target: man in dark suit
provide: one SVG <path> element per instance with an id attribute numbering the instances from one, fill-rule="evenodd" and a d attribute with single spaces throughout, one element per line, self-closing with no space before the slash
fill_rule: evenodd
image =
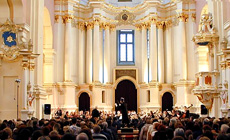
<path id="1" fill-rule="evenodd" d="M 58 106 L 57 112 L 54 114 L 58 117 L 61 117 L 62 115 L 62 111 Z"/>
<path id="2" fill-rule="evenodd" d="M 122 124 L 125 126 L 129 126 L 129 121 L 127 107 L 127 103 L 126 105 L 125 100 L 122 96 L 120 99 L 120 103 L 119 104 L 115 104 L 119 111 L 120 110 L 122 113 Z"/>
<path id="3" fill-rule="evenodd" d="M 95 125 L 96 123 L 99 119 L 100 115 L 100 113 L 97 109 L 97 105 L 92 111 L 92 118 L 90 119 L 91 123 L 92 121 Z"/>

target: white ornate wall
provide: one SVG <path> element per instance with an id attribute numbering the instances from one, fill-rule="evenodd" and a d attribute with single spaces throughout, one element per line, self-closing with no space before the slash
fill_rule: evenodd
<path id="1" fill-rule="evenodd" d="M 16 62 L 9 63 L 3 59 L 3 52 L 0 51 L 1 56 L 0 63 L 0 94 L 5 96 L 0 99 L 1 104 L 0 109 L 0 119 L 8 118 L 15 116 L 16 104 L 14 99 L 16 90 L 16 84 L 11 89 L 9 85 L 15 84 L 13 80 L 17 78 L 21 79 L 20 88 L 19 113 L 21 118 L 26 119 L 28 112 L 34 116 L 40 118 L 44 117 L 43 112 L 43 104 L 50 103 L 53 110 L 60 107 L 66 110 L 73 111 L 79 107 L 78 98 L 82 92 L 87 92 L 90 97 L 90 108 L 97 106 L 102 110 L 110 111 L 114 110 L 115 96 L 115 90 L 119 80 L 116 80 L 115 69 L 136 69 L 136 79 L 130 79 L 129 75 L 120 79 L 124 80 L 127 79 L 131 81 L 135 84 L 137 91 L 137 99 L 138 111 L 148 111 L 161 108 L 163 93 L 170 92 L 173 96 L 173 104 L 178 107 L 193 104 L 192 112 L 200 112 L 200 107 L 201 103 L 191 90 L 195 88 L 196 74 L 202 71 L 200 65 L 207 65 L 208 72 L 213 72 L 216 66 L 218 72 L 223 67 L 219 65 L 228 58 L 221 59 L 218 55 L 217 61 L 214 64 L 214 59 L 221 50 L 220 44 L 224 36 L 229 40 L 228 14 L 224 19 L 224 13 L 227 9 L 225 5 L 229 4 L 229 1 L 214 2 L 210 0 L 207 1 L 179 0 L 172 2 L 165 1 L 162 3 L 157 0 L 136 0 L 131 3 L 125 2 L 120 3 L 115 1 L 93 0 L 86 1 L 72 0 L 56 0 L 52 1 L 36 0 L 32 1 L 26 0 L 18 1 L 12 4 L 14 8 L 21 6 L 17 14 L 12 14 L 12 7 L 9 3 L 0 2 L 2 12 L 7 14 L 0 14 L 0 23 L 4 23 L 7 18 L 15 19 L 14 23 L 19 24 L 26 23 L 28 30 L 24 36 L 27 40 L 32 39 L 33 51 L 34 54 L 40 54 L 35 60 L 35 68 L 23 72 L 21 53 Z M 200 16 L 202 12 L 202 5 L 207 3 L 208 7 L 208 12 L 212 12 L 214 24 L 220 39 L 217 45 L 217 51 L 211 50 L 211 55 L 207 55 L 210 50 L 200 49 L 193 43 L 192 38 L 198 31 Z M 135 65 L 131 66 L 117 66 L 117 36 L 116 31 L 121 29 L 131 29 L 135 30 Z M 228 66 L 220 72 L 220 81 L 215 82 L 217 85 L 230 82 L 228 74 Z M 150 35 L 150 64 L 148 69 L 147 59 L 146 42 L 146 32 L 148 28 Z M 33 93 L 34 98 L 32 106 L 25 105 L 27 102 L 29 93 Z M 103 60 L 102 35 L 102 30 L 105 30 L 105 40 L 104 52 L 106 52 Z M 120 16 L 126 13 L 130 18 L 126 21 L 122 20 Z M 220 102 L 215 107 L 220 113 L 219 107 L 223 105 L 218 95 L 217 97 Z M 147 90 L 150 90 L 150 102 L 145 102 L 147 99 Z M 105 91 L 105 103 L 102 103 L 102 91 Z M 218 117 L 222 116 L 223 114 L 210 113 L 210 115 Z M 146 71 L 149 71 L 150 81 L 146 80 Z M 13 103 L 9 106 L 6 104 L 5 100 Z M 226 112 L 228 105 L 222 109 Z M 229 95 L 229 89 L 225 90 Z M 23 110 L 27 111 L 23 116 Z M 25 88 L 29 85 L 30 88 Z"/>

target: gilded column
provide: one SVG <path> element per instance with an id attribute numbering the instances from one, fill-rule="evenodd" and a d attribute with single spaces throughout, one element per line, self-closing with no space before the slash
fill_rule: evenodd
<path id="1" fill-rule="evenodd" d="M 142 50 L 142 82 L 147 83 L 148 83 L 148 70 L 147 55 L 147 23 L 143 23 L 142 26 L 142 48 L 141 46 Z"/>
<path id="2" fill-rule="evenodd" d="M 86 56 L 86 83 L 91 84 L 92 82 L 93 70 L 92 72 L 93 68 L 91 67 L 93 67 L 92 56 L 92 51 L 93 47 L 92 49 L 93 44 L 92 46 L 93 41 L 92 34 L 93 23 L 87 23 L 87 41 Z"/>
<path id="3" fill-rule="evenodd" d="M 158 79 L 159 83 L 164 83 L 164 53 L 163 38 L 163 30 L 164 22 L 160 21 L 161 22 L 157 22 L 158 32 Z"/>
<path id="4" fill-rule="evenodd" d="M 73 16 L 71 15 L 66 15 L 63 17 L 65 24 L 65 53 L 64 60 L 65 58 L 64 67 L 65 65 L 64 74 L 64 81 L 67 82 L 72 82 L 71 73 L 71 68 L 72 60 L 71 62 L 72 52 L 73 42 L 71 41 L 73 41 L 72 37 L 71 22 L 73 18 Z"/>
<path id="5" fill-rule="evenodd" d="M 84 22 L 80 22 L 78 23 L 79 39 L 79 77 L 78 75 L 79 79 L 79 84 L 83 84 L 84 83 L 84 79 L 85 71 L 84 73 L 85 69 L 85 60 L 84 62 L 85 55 L 84 55 L 85 53 L 83 43 L 84 39 L 83 41 L 84 37 L 83 39 L 83 31 L 85 30 L 85 26 Z"/>
<path id="6" fill-rule="evenodd" d="M 178 30 L 179 28 L 178 37 L 178 47 L 180 48 L 181 52 L 179 53 L 180 57 L 179 60 L 180 60 L 179 64 L 181 64 L 181 75 L 180 79 L 188 80 L 187 79 L 187 51 L 186 36 L 185 23 L 188 18 L 188 15 L 183 13 L 181 13 L 178 15 L 179 23 Z"/>
<path id="7" fill-rule="evenodd" d="M 156 25 L 156 20 L 155 18 L 151 18 L 150 20 L 151 22 L 149 36 L 150 36 L 149 39 L 150 50 L 149 63 L 150 79 L 150 81 L 157 81 L 158 74 L 157 71 L 157 56 L 158 58 L 157 53 L 157 37 L 156 28 L 157 30 Z"/>
<path id="8" fill-rule="evenodd" d="M 111 83 L 111 79 L 110 66 L 110 26 L 109 24 L 105 24 L 104 26 L 105 30 L 105 39 L 104 54 L 104 82 L 107 83 Z"/>
<path id="9" fill-rule="evenodd" d="M 93 82 L 100 83 L 101 71 L 100 72 L 101 61 L 99 56 L 101 55 L 99 46 L 100 44 L 99 40 L 100 38 L 99 39 L 100 34 L 98 33 L 100 33 L 99 28 L 99 24 L 100 20 L 99 18 L 95 18 L 94 21 L 94 27 L 93 38 L 94 36 L 93 41 Z"/>
<path id="10" fill-rule="evenodd" d="M 172 67 L 173 69 L 172 60 L 172 45 L 171 30 L 172 21 L 170 20 L 165 22 L 166 26 L 166 49 L 165 54 L 167 55 L 166 58 L 166 83 L 172 83 L 173 81 Z"/>

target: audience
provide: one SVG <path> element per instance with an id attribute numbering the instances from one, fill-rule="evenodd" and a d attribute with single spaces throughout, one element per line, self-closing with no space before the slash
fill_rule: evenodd
<path id="1" fill-rule="evenodd" d="M 92 117 L 88 114 L 83 114 L 79 115 L 74 113 L 76 116 L 70 117 L 69 115 L 67 119 L 60 117 L 49 120 L 32 118 L 31 120 L 6 120 L 0 121 L 0 140 L 116 140 L 119 138 L 117 132 L 120 128 L 122 121 L 120 120 L 120 116 L 116 116 L 116 114 L 114 114 L 103 112 L 95 122 L 90 121 Z M 140 130 L 138 135 L 140 140 L 230 140 L 230 119 L 224 118 L 217 119 L 213 118 L 196 118 L 198 119 L 190 118 L 183 118 L 174 117 L 167 115 L 164 117 L 153 114 L 134 114 L 135 117 L 130 117 L 130 125 L 133 129 Z"/>

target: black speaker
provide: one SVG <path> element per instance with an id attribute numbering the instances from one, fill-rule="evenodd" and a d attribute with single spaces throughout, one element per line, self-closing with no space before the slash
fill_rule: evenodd
<path id="1" fill-rule="evenodd" d="M 201 114 L 204 115 L 208 114 L 208 112 L 207 108 L 203 105 L 201 105 Z"/>
<path id="2" fill-rule="evenodd" d="M 51 114 L 51 104 L 44 104 L 44 114 L 49 115 Z"/>

